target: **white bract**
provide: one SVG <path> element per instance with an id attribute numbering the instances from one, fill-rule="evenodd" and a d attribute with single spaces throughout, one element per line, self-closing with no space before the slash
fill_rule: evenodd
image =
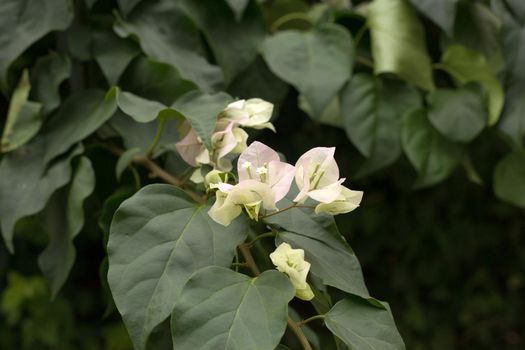
<path id="1" fill-rule="evenodd" d="M 275 198 L 272 190 L 267 184 L 254 180 L 246 180 L 234 185 L 223 183 L 216 184 L 217 189 L 215 202 L 208 212 L 211 218 L 218 223 L 228 227 L 231 221 L 241 214 L 243 207 L 251 219 L 257 220 L 259 213 L 261 207 L 268 210 L 275 210 Z"/>
<path id="2" fill-rule="evenodd" d="M 273 124 L 269 122 L 273 112 L 273 104 L 270 103 L 259 98 L 253 98 L 246 100 L 239 100 L 229 104 L 223 112 L 222 112 L 220 117 L 230 120 L 239 125 L 256 129 L 268 128 L 275 132 Z"/>
<path id="3" fill-rule="evenodd" d="M 309 300 L 313 299 L 314 295 L 310 287 L 306 281 L 307 276 L 310 268 L 310 264 L 304 260 L 304 249 L 293 249 L 288 243 L 281 243 L 274 252 L 269 255 L 272 262 L 276 267 L 278 271 L 285 273 L 289 278 L 296 291 L 296 297 L 305 300 Z"/>
<path id="4" fill-rule="evenodd" d="M 339 168 L 334 158 L 335 148 L 318 147 L 310 150 L 301 156 L 296 164 L 295 181 L 300 191 L 294 201 L 302 204 L 308 197 L 321 203 L 316 208 L 316 213 L 325 212 L 334 215 L 348 212 L 353 210 L 358 207 L 362 197 L 362 191 L 353 191 L 342 185 L 346 178 L 339 178 Z"/>

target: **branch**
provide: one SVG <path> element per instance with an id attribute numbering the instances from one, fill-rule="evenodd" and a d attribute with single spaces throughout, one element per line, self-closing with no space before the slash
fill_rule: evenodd
<path id="1" fill-rule="evenodd" d="M 287 323 L 289 327 L 296 336 L 304 350 L 312 350 L 312 349 L 306 337 L 298 324 L 288 316 Z"/>
<path id="2" fill-rule="evenodd" d="M 173 185 L 182 189 L 193 199 L 197 202 L 202 204 L 206 203 L 205 197 L 189 189 L 184 187 L 182 180 L 172 175 L 159 166 L 154 160 L 146 156 L 138 155 L 133 157 L 132 162 L 133 164 L 140 165 L 146 168 L 150 171 L 150 177 L 154 177 L 162 179 L 166 183 Z M 114 154 L 120 157 L 124 152 L 124 150 L 114 145 L 110 144 L 104 144 L 104 146 Z"/>

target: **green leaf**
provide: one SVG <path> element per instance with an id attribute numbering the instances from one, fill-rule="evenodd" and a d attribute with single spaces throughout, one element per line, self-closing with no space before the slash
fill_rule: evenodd
<path id="1" fill-rule="evenodd" d="M 282 31 L 266 40 L 263 50 L 263 55 L 271 70 L 282 79 L 291 84 L 304 96 L 315 115 L 321 115 L 327 106 L 343 85 L 347 82 L 351 75 L 353 65 L 354 53 L 351 36 L 345 28 L 335 24 L 322 24 L 306 32 L 292 30 Z"/>
<path id="2" fill-rule="evenodd" d="M 256 97 L 261 98 L 274 104 L 276 109 L 284 100 L 289 90 L 289 85 L 284 82 L 271 72 L 264 60 L 259 56 L 247 69 L 237 76 L 227 89 L 229 94 L 233 96 L 246 99 Z"/>
<path id="3" fill-rule="evenodd" d="M 494 174 L 494 191 L 497 197 L 507 202 L 523 208 L 525 208 L 525 156 L 519 152 L 515 152 L 507 155 L 497 164 Z"/>
<path id="4" fill-rule="evenodd" d="M 74 144 L 82 140 L 94 132 L 112 116 L 116 109 L 116 102 L 114 96 L 106 96 L 101 90 L 85 90 L 78 94 L 72 95 L 67 99 L 64 102 L 46 126 L 46 131 L 45 135 L 46 143 L 46 151 L 44 155 L 44 161 L 47 163 L 57 156 L 63 153 Z"/>
<path id="5" fill-rule="evenodd" d="M 204 33 L 218 63 L 221 67 L 227 84 L 233 80 L 233 78 L 245 69 L 254 61 L 257 55 L 261 44 L 265 36 L 265 29 L 263 20 L 257 4 L 246 1 L 244 6 L 248 5 L 241 20 L 236 22 L 234 15 L 228 5 L 224 0 L 202 0 L 198 1 L 190 0 L 181 0 L 181 6 L 185 12 L 196 24 Z"/>
<path id="6" fill-rule="evenodd" d="M 525 118 L 522 117 L 525 115 L 525 99 L 523 93 L 525 90 L 525 80 L 517 82 L 509 86 L 506 92 L 506 100 L 500 123 L 498 125 L 499 129 L 516 145 L 519 147 L 523 147 L 525 132 Z"/>
<path id="7" fill-rule="evenodd" d="M 426 112 L 421 108 L 410 113 L 405 116 L 402 131 L 402 142 L 405 153 L 412 164 L 417 171 L 418 177 L 415 186 L 420 187 L 429 186 L 437 183 L 448 177 L 460 162 L 463 156 L 463 152 L 462 148 L 440 135 L 438 131 L 433 128 L 427 118 Z"/>
<path id="8" fill-rule="evenodd" d="M 503 105 L 504 97 L 502 88 L 498 80 L 484 56 L 477 52 L 469 50 L 462 46 L 456 45 L 452 45 L 443 53 L 439 67 L 446 71 L 457 81 L 459 85 L 463 85 L 469 82 L 478 82 L 484 87 L 488 94 L 489 107 L 488 126 L 494 125 L 498 121 Z"/>
<path id="9" fill-rule="evenodd" d="M 125 170 L 131 163 L 133 161 L 133 157 L 141 153 L 141 148 L 136 147 L 127 150 L 120 156 L 117 162 L 116 167 L 116 176 L 117 180 L 120 180 L 122 174 Z"/>
<path id="10" fill-rule="evenodd" d="M 218 116 L 232 100 L 231 96 L 223 92 L 212 94 L 208 94 L 196 91 L 191 91 L 176 100 L 172 107 L 183 115 L 190 123 L 207 148 L 211 150 L 211 136 L 215 128 L 216 122 Z"/>
<path id="11" fill-rule="evenodd" d="M 343 123 L 340 108 L 340 99 L 337 95 L 327 106 L 321 115 L 314 114 L 306 99 L 305 99 L 303 95 L 298 95 L 298 104 L 299 108 L 307 114 L 312 119 L 324 124 L 329 125 L 340 128 L 343 128 Z"/>
<path id="12" fill-rule="evenodd" d="M 100 67 L 109 85 L 117 84 L 121 75 L 129 64 L 140 52 L 139 48 L 133 41 L 120 38 L 111 32 L 98 32 L 93 35 L 93 54 L 94 58 Z"/>
<path id="13" fill-rule="evenodd" d="M 148 151 L 155 137 L 159 124 L 159 119 L 155 119 L 154 121 L 147 123 L 139 123 L 134 121 L 120 111 L 117 112 L 114 117 L 112 117 L 109 123 L 122 138 L 125 149 L 139 148 L 144 154 Z M 165 152 L 169 147 L 172 144 L 179 140 L 179 125 L 178 120 L 173 121 L 167 120 L 164 126 L 164 131 L 161 135 L 159 145 L 154 152 L 153 157 L 157 157 Z"/>
<path id="14" fill-rule="evenodd" d="M 370 29 L 372 44 L 372 53 L 374 60 L 375 73 L 395 73 L 407 81 L 425 90 L 434 90 L 431 62 L 426 49 L 424 30 L 415 12 L 407 0 L 374 0 L 370 5 L 368 11 L 368 25 Z"/>
<path id="15" fill-rule="evenodd" d="M 120 110 L 135 120 L 140 123 L 148 123 L 158 118 L 158 117 L 161 112 L 169 109 L 168 107 L 156 101 L 146 99 L 128 92 L 122 91 L 117 87 L 113 87 L 108 93 L 108 96 L 116 95 L 117 104 Z M 173 117 L 174 116 L 178 115 L 177 112 L 172 110 Z"/>
<path id="16" fill-rule="evenodd" d="M 194 84 L 182 78 L 177 70 L 172 66 L 168 64 L 155 61 L 146 57 L 140 56 L 133 60 L 120 78 L 119 85 L 122 90 L 130 92 L 147 99 L 159 101 L 166 105 L 170 105 L 179 97 L 189 91 L 197 88 Z"/>
<path id="17" fill-rule="evenodd" d="M 245 10 L 250 2 L 250 0 L 226 0 L 226 2 L 233 12 L 235 16 L 236 22 L 240 22 L 243 16 Z"/>
<path id="18" fill-rule="evenodd" d="M 173 342 L 177 349 L 185 350 L 246 349 L 274 350 L 284 333 L 286 328 L 288 304 L 295 294 L 295 290 L 285 275 L 274 270 L 265 271 L 260 276 L 252 278 L 225 268 L 215 267 L 210 267 L 199 270 L 188 281 L 177 300 L 172 316 L 172 328 Z"/>
<path id="19" fill-rule="evenodd" d="M 363 277 L 360 264 L 354 253 L 339 232 L 332 217 L 321 214 L 317 215 L 300 209 L 292 209 L 265 219 L 267 223 L 278 226 L 282 231 L 276 236 L 276 246 L 282 242 L 286 242 L 294 248 L 299 248 L 305 250 L 305 260 L 311 264 L 311 272 L 320 278 L 324 284 L 336 287 L 346 292 L 365 298 L 370 298 Z"/>
<path id="20" fill-rule="evenodd" d="M 148 337 L 152 330 L 169 316 L 173 308 L 175 299 L 191 274 L 203 267 L 214 265 L 219 266 L 229 266 L 233 259 L 235 247 L 247 237 L 248 223 L 243 216 L 227 227 L 215 223 L 207 214 L 209 206 L 199 206 L 178 188 L 168 185 L 148 185 L 124 202 L 115 214 L 111 227 L 108 246 L 109 264 L 108 279 L 115 302 L 126 324 L 129 333 L 137 350 L 143 350 Z"/>
<path id="21" fill-rule="evenodd" d="M 141 48 L 148 56 L 165 63 L 171 64 L 179 70 L 182 77 L 195 83 L 205 91 L 212 91 L 222 86 L 223 78 L 220 68 L 211 64 L 206 60 L 198 29 L 188 17 L 181 10 L 178 3 L 170 0 L 153 1 L 144 2 L 138 5 L 126 20 L 118 19 L 114 29 L 121 37 L 136 36 L 139 40 Z"/>
<path id="22" fill-rule="evenodd" d="M 403 115 L 408 111 L 421 105 L 421 100 L 416 90 L 399 81 L 390 79 L 380 79 L 369 74 L 359 73 L 354 76 L 341 93 L 341 111 L 346 132 L 349 138 L 356 147 L 367 159 L 358 172 L 359 177 L 391 164 L 397 160 L 401 154 L 400 130 Z"/>
<path id="23" fill-rule="evenodd" d="M 11 63 L 30 46 L 36 41 L 51 31 L 58 30 L 63 30 L 68 27 L 73 17 L 71 4 L 66 0 L 5 0 L 0 3 L 0 13 L 2 13 L 2 21 L 0 21 L 0 46 L 2 50 L 0 57 L 0 87 L 5 93 L 7 89 L 6 74 Z"/>
<path id="24" fill-rule="evenodd" d="M 457 6 L 458 0 L 410 0 L 412 5 L 430 19 L 444 31 L 448 36 L 452 37 L 454 33 L 454 24 L 456 17 Z"/>
<path id="25" fill-rule="evenodd" d="M 47 115 L 58 107 L 61 100 L 59 90 L 61 83 L 65 80 L 69 78 L 71 71 L 71 62 L 68 56 L 57 54 L 52 52 L 48 55 L 41 58 L 37 61 L 31 75 L 31 78 L 34 88 L 31 92 L 31 98 L 43 104 L 42 111 L 42 115 Z"/>
<path id="26" fill-rule="evenodd" d="M 487 113 L 486 102 L 478 86 L 469 84 L 457 89 L 437 89 L 428 96 L 428 117 L 433 126 L 444 136 L 453 141 L 467 143 L 471 141 L 482 131 L 486 124 L 487 120 Z"/>
<path id="27" fill-rule="evenodd" d="M 1 152 L 8 152 L 16 149 L 23 145 L 31 139 L 37 133 L 41 126 L 42 122 L 40 112 L 42 105 L 39 103 L 28 101 L 29 93 L 31 88 L 28 71 L 24 70 L 18 85 L 11 98 L 7 118 L 3 132 L 1 142 Z"/>
<path id="28" fill-rule="evenodd" d="M 369 350 L 405 350 L 405 345 L 396 327 L 394 320 L 388 307 L 383 309 L 373 306 L 365 301 L 354 298 L 348 298 L 340 301 L 325 315 L 325 321 L 327 328 L 342 340 L 350 349 Z"/>
<path id="29" fill-rule="evenodd" d="M 75 260 L 76 252 L 73 241 L 76 236 L 81 230 L 84 223 L 84 216 L 83 205 L 86 198 L 93 192 L 95 184 L 95 175 L 89 159 L 85 157 L 81 157 L 77 165 L 70 185 L 68 189 L 56 193 L 52 198 L 46 207 L 44 215 L 45 216 L 44 225 L 50 237 L 49 243 L 45 250 L 41 253 L 38 259 L 39 266 L 50 283 L 52 299 L 55 297 L 67 278 Z"/>
<path id="30" fill-rule="evenodd" d="M 16 222 L 21 218 L 40 212 L 44 207 L 51 196 L 56 190 L 69 182 L 71 175 L 70 159 L 82 152 L 82 147 L 76 147 L 66 156 L 56 160 L 47 170 L 44 156 L 46 151 L 44 137 L 38 136 L 28 144 L 4 156 L 0 164 L 0 210 L 2 212 L 1 229 L 5 243 L 10 252 L 14 251 L 12 240 Z"/>
<path id="31" fill-rule="evenodd" d="M 454 43 L 463 45 L 469 49 L 482 53 L 487 59 L 494 72 L 498 72 L 503 66 L 503 57 L 501 47 L 501 38 L 500 34 L 501 28 L 501 19 L 485 5 L 477 2 L 466 2 L 462 1 L 458 3 L 458 9 L 454 29 Z"/>

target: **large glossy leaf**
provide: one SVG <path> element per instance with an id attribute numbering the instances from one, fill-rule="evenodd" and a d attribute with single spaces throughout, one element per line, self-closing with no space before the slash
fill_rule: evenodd
<path id="1" fill-rule="evenodd" d="M 348 298 L 340 301 L 325 315 L 325 322 L 327 327 L 347 345 L 350 349 L 369 350 L 405 350 L 405 345 L 396 327 L 394 320 L 388 307 L 381 309 L 370 304 L 365 301 L 354 298 Z"/>
<path id="2" fill-rule="evenodd" d="M 461 85 L 471 82 L 478 82 L 485 88 L 488 94 L 489 102 L 489 108 L 488 125 L 494 125 L 498 120 L 503 106 L 504 96 L 502 88 L 498 80 L 484 56 L 477 52 L 469 50 L 462 46 L 458 45 L 452 45 L 446 49 L 441 59 L 440 67 L 445 70 Z"/>
<path id="3" fill-rule="evenodd" d="M 43 115 L 47 115 L 58 107 L 61 101 L 59 91 L 60 84 L 69 77 L 71 73 L 71 63 L 69 58 L 64 55 L 53 53 L 50 54 L 41 58 L 37 61 L 31 74 L 31 78 L 34 88 L 31 92 L 31 98 L 43 104 L 42 111 Z"/>
<path id="4" fill-rule="evenodd" d="M 409 110 L 421 106 L 421 100 L 416 90 L 399 81 L 388 79 L 381 79 L 365 73 L 360 73 L 353 76 L 351 80 L 341 92 L 341 112 L 346 132 L 351 141 L 362 154 L 368 158 L 357 174 L 361 176 L 391 164 L 396 161 L 401 154 L 400 129 L 403 115 Z"/>
<path id="5" fill-rule="evenodd" d="M 116 32 L 122 36 L 129 36 L 134 35 L 139 39 L 142 50 L 149 56 L 160 61 L 171 64 L 179 70 L 183 78 L 194 82 L 202 89 L 206 91 L 214 90 L 222 85 L 223 79 L 220 68 L 209 63 L 206 59 L 197 28 L 193 23 L 181 10 L 178 3 L 170 0 L 161 0 L 159 1 L 146 1 L 139 4 L 126 20 L 120 19 L 115 26 Z"/>
<path id="6" fill-rule="evenodd" d="M 55 30 L 62 30 L 68 27 L 73 17 L 71 4 L 66 0 L 5 0 L 0 3 L 0 12 L 2 15 L 2 21 L 0 21 L 0 46 L 2 50 L 0 57 L 0 88 L 6 92 L 6 76 L 7 70 L 12 62 L 16 58 L 33 43 L 49 32 Z"/>
<path id="7" fill-rule="evenodd" d="M 407 81 L 426 90 L 432 90 L 434 86 L 432 75 L 431 61 L 427 53 L 423 26 L 421 24 L 415 12 L 407 0 L 375 0 L 369 5 L 368 20 L 372 42 L 372 53 L 374 60 L 374 68 L 376 73 L 395 73 Z"/>
<path id="8" fill-rule="evenodd" d="M 72 241 L 80 231 L 84 223 L 84 217 L 83 204 L 85 199 L 93 192 L 95 184 L 95 175 L 88 157 L 81 157 L 77 165 L 70 184 L 68 188 L 60 191 L 55 194 L 47 205 L 44 214 L 44 225 L 50 237 L 48 247 L 39 255 L 38 262 L 40 267 L 50 284 L 52 298 L 54 298 L 66 280 L 73 265 L 76 257 L 76 251 Z"/>
<path id="9" fill-rule="evenodd" d="M 482 131 L 486 124 L 487 120 L 487 111 L 486 102 L 482 93 L 477 85 L 467 85 L 456 89 L 438 89 L 431 93 L 428 97 L 429 110 L 428 115 L 430 121 L 435 128 L 444 136 L 454 141 L 467 143 L 471 141 Z"/>
<path id="10" fill-rule="evenodd" d="M 196 88 L 194 84 L 182 78 L 176 68 L 168 64 L 160 62 L 141 56 L 133 60 L 121 77 L 119 84 L 122 90 L 131 92 L 144 98 L 161 102 L 166 105 L 170 105 L 179 97 L 185 93 Z"/>
<path id="11" fill-rule="evenodd" d="M 249 66 L 255 59 L 265 35 L 264 23 L 258 5 L 254 3 L 245 2 L 244 7 L 248 6 L 245 11 L 241 9 L 244 15 L 240 21 L 236 22 L 233 14 L 227 3 L 223 0 L 202 0 L 198 1 L 188 0 L 181 0 L 181 6 L 187 14 L 197 25 L 204 33 L 212 49 L 216 59 L 223 71 L 226 83 L 229 83 L 237 75 Z"/>
<path id="12" fill-rule="evenodd" d="M 28 99 L 31 87 L 27 70 L 25 70 L 22 75 L 17 87 L 13 93 L 10 102 L 7 118 L 2 135 L 0 148 L 2 152 L 9 152 L 21 146 L 31 139 L 38 131 L 42 123 L 40 111 L 42 106 L 40 103 L 28 101 Z"/>
<path id="13" fill-rule="evenodd" d="M 440 27 L 448 36 L 452 37 L 454 29 L 454 23 L 456 16 L 457 7 L 458 0 L 410 0 L 413 6 L 415 7 Z"/>
<path id="14" fill-rule="evenodd" d="M 418 178 L 416 182 L 417 187 L 429 186 L 439 182 L 447 178 L 459 163 L 463 155 L 462 148 L 448 140 L 432 127 L 431 123 L 428 121 L 426 113 L 423 109 L 418 109 L 410 113 L 405 116 L 402 131 L 402 144 L 406 155 L 418 173 Z"/>
<path id="15" fill-rule="evenodd" d="M 509 154 L 500 161 L 497 165 L 494 174 L 494 193 L 501 199 L 512 204 L 525 208 L 525 155 L 520 152 L 515 152 Z"/>
<path id="16" fill-rule="evenodd" d="M 364 298 L 370 298 L 365 285 L 359 261 L 352 250 L 338 231 L 333 218 L 322 214 L 316 215 L 310 209 L 308 213 L 301 209 L 292 209 L 264 220 L 268 223 L 277 226 L 281 229 L 276 239 L 277 245 L 283 241 L 290 244 L 293 248 L 299 248 L 305 250 L 305 259 L 311 263 L 311 272 L 320 278 L 324 284 L 332 286 Z"/>
<path id="17" fill-rule="evenodd" d="M 177 296 L 191 274 L 203 267 L 212 265 L 221 266 L 229 266 L 233 258 L 235 247 L 243 241 L 247 234 L 248 226 L 243 216 L 227 227 L 221 226 L 210 219 L 207 213 L 208 207 L 196 204 L 182 191 L 170 185 L 149 185 L 121 204 L 112 222 L 108 246 L 109 262 L 108 280 L 118 309 L 123 317 L 130 335 L 137 350 L 144 349 L 148 337 L 152 330 L 169 316 L 172 310 Z"/>
<path id="18" fill-rule="evenodd" d="M 101 69 L 106 79 L 110 85 L 117 84 L 119 78 L 133 58 L 139 54 L 140 50 L 138 46 L 133 41 L 120 38 L 112 32 L 107 31 L 103 32 L 98 32 L 93 35 L 93 55 Z"/>
<path id="19" fill-rule="evenodd" d="M 85 90 L 80 93 L 70 96 L 61 106 L 46 125 L 45 140 L 46 151 L 44 155 L 44 160 L 46 163 L 67 150 L 74 144 L 82 140 L 95 131 L 113 115 L 116 109 L 116 101 L 114 95 L 105 96 L 104 92 L 97 90 Z"/>
<path id="20" fill-rule="evenodd" d="M 274 270 L 265 271 L 260 276 L 252 278 L 225 268 L 215 267 L 208 267 L 197 272 L 188 281 L 177 300 L 172 316 L 172 326 L 173 342 L 176 349 L 187 350 L 209 350 L 222 349 L 226 350 L 245 349 L 274 350 L 284 333 L 286 326 L 288 303 L 293 297 L 295 292 L 293 287 L 285 275 Z"/>
<path id="21" fill-rule="evenodd" d="M 334 24 L 322 24 L 309 31 L 303 32 L 295 30 L 282 31 L 266 40 L 263 50 L 263 55 L 271 70 L 282 79 L 291 84 L 305 97 L 314 114 L 320 116 L 333 98 L 351 76 L 353 61 L 353 48 L 351 36 L 345 28 Z"/>
<path id="22" fill-rule="evenodd" d="M 51 196 L 56 190 L 69 182 L 71 175 L 70 159 L 82 152 L 82 147 L 76 147 L 66 156 L 56 160 L 47 170 L 44 160 L 45 150 L 45 142 L 44 137 L 38 136 L 33 141 L 14 151 L 4 156 L 0 164 L 0 210 L 2 214 L 1 226 L 3 238 L 8 249 L 13 252 L 14 248 L 12 241 L 15 224 L 20 218 L 35 214 L 42 210 Z"/>

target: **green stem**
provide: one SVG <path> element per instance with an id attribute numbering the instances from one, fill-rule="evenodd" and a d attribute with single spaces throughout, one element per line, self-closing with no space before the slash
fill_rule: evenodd
<path id="1" fill-rule="evenodd" d="M 272 231 L 270 232 L 269 232 L 259 235 L 256 237 L 251 241 L 246 244 L 250 247 L 251 247 L 259 240 L 264 238 L 271 237 L 275 237 L 276 235 L 276 233 Z"/>
<path id="2" fill-rule="evenodd" d="M 258 217 L 261 219 L 267 218 L 281 213 L 291 209 L 294 208 L 306 208 L 315 209 L 315 206 L 292 204 L 294 205 L 291 205 L 282 209 L 272 213 L 260 216 Z"/>
<path id="3" fill-rule="evenodd" d="M 270 31 L 272 32 L 276 32 L 281 26 L 290 21 L 297 20 L 302 20 L 309 23 L 310 24 L 312 24 L 312 20 L 311 17 L 304 13 L 298 12 L 294 12 L 296 13 L 290 13 L 279 18 L 271 25 Z"/>
<path id="4" fill-rule="evenodd" d="M 156 147 L 157 147 L 161 137 L 165 124 L 167 120 L 166 118 L 159 118 L 159 122 L 154 139 L 147 152 L 146 157 L 150 158 L 152 157 Z"/>
<path id="5" fill-rule="evenodd" d="M 326 315 L 316 315 L 309 318 L 303 320 L 297 323 L 299 327 L 300 327 L 312 321 L 317 320 L 324 320 L 325 316 Z"/>
<path id="6" fill-rule="evenodd" d="M 367 23 L 364 23 L 359 30 L 356 35 L 354 41 L 354 47 L 357 48 L 359 43 L 364 35 L 368 29 L 368 27 Z"/>

